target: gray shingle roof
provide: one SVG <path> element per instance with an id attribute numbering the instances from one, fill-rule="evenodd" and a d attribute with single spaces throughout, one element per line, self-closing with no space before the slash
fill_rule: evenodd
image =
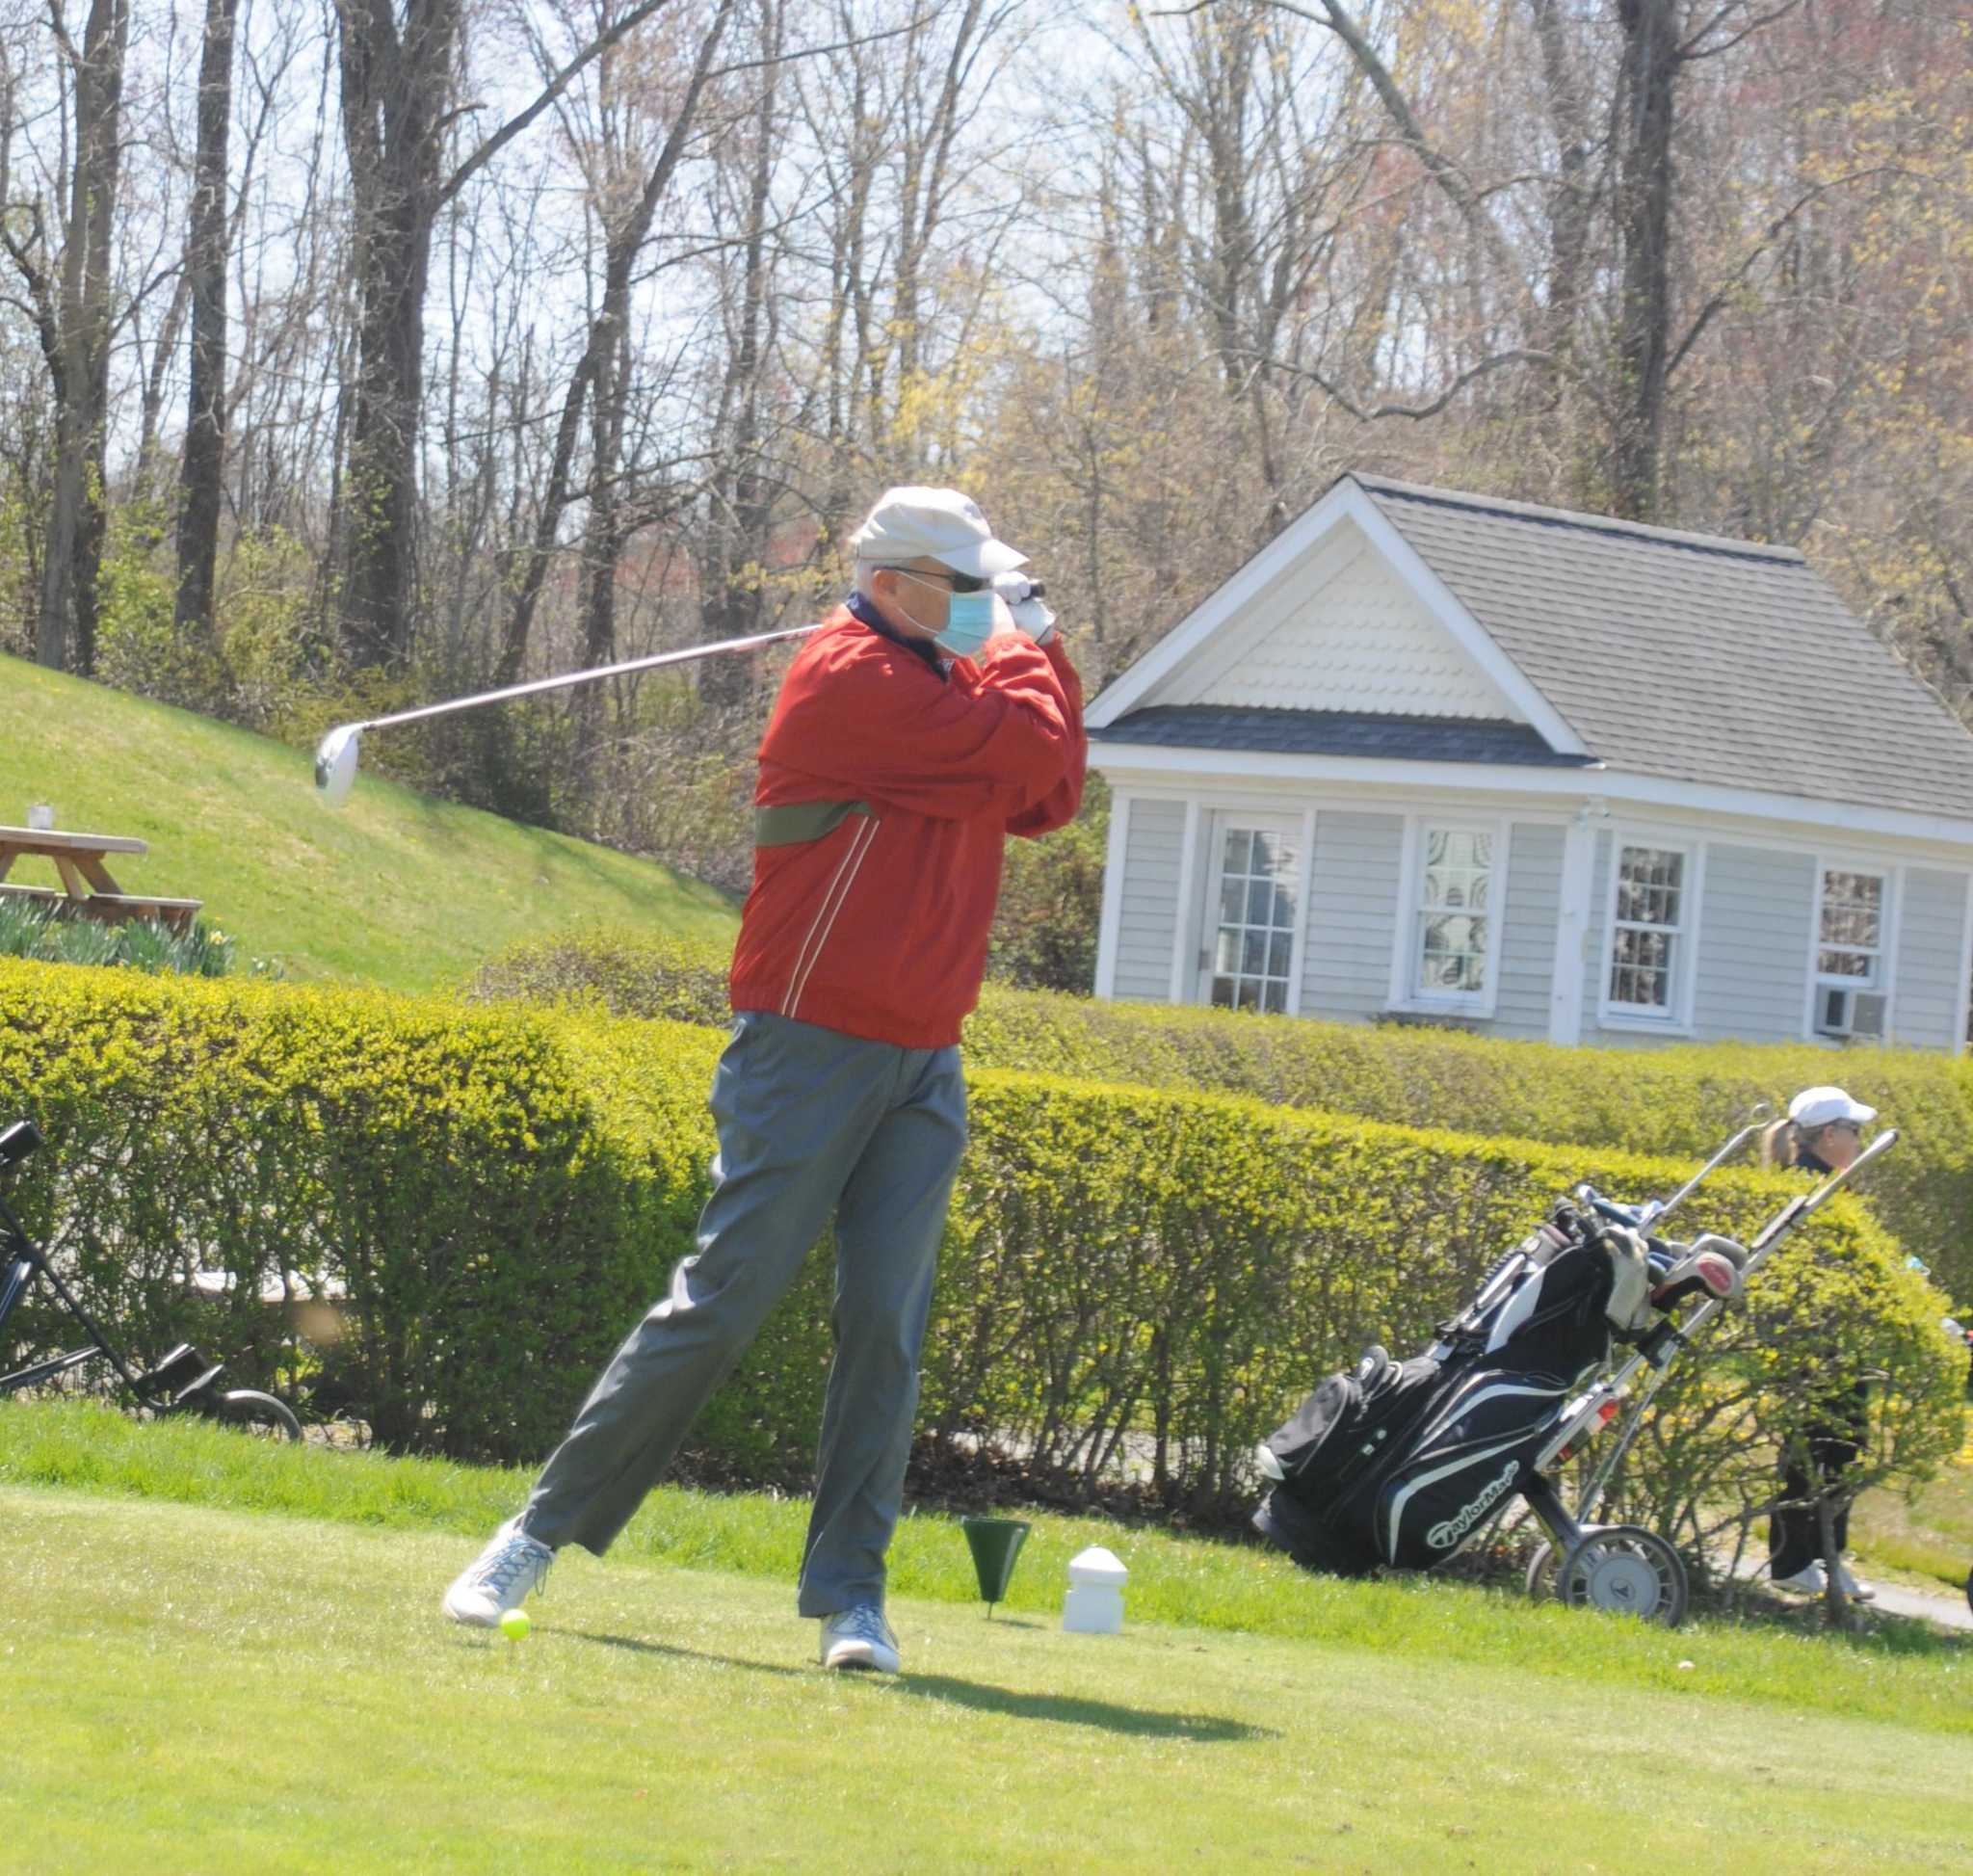
<path id="1" fill-rule="evenodd" d="M 1556 753 L 1530 726 L 1509 722 L 1238 706 L 1150 706 L 1129 713 L 1108 727 L 1091 728 L 1091 739 L 1165 746 L 1435 761 L 1580 768 L 1592 758 Z"/>
<path id="2" fill-rule="evenodd" d="M 1655 528 L 1357 475 L 1353 479 L 1598 758 L 1630 773 L 1973 819 L 1973 734 L 1855 618 L 1796 550 Z"/>

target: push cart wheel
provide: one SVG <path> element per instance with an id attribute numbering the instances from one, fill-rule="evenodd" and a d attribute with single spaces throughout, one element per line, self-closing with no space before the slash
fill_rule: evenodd
<path id="1" fill-rule="evenodd" d="M 1538 1601 L 1546 1600 L 1556 1593 L 1556 1577 L 1559 1559 L 1557 1551 L 1551 1543 L 1543 1541 L 1533 1553 L 1525 1574 L 1525 1588 L 1529 1597 Z"/>
<path id="2" fill-rule="evenodd" d="M 1683 1621 L 1690 1600 L 1685 1566 L 1676 1549 L 1654 1532 L 1633 1525 L 1615 1525 L 1590 1532 L 1568 1549 L 1558 1574 L 1556 1594 L 1565 1604 L 1634 1616 L 1673 1628 Z"/>
<path id="3" fill-rule="evenodd" d="M 213 1418 L 258 1437 L 280 1440 L 300 1441 L 303 1437 L 301 1423 L 292 1411 L 276 1397 L 257 1390 L 236 1389 L 212 1399 L 208 1411 Z"/>

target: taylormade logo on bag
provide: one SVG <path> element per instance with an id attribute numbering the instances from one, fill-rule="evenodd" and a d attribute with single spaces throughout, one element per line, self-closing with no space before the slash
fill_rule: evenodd
<path id="1" fill-rule="evenodd" d="M 1427 1545 L 1433 1549 L 1447 1549 L 1468 1534 L 1488 1510 L 1513 1487 L 1518 1470 L 1518 1461 L 1511 1461 L 1501 1473 L 1481 1492 L 1479 1495 L 1454 1517 L 1431 1528 L 1426 1536 Z"/>

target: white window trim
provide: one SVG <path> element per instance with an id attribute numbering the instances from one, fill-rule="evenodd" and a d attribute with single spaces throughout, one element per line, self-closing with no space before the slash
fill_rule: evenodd
<path id="1" fill-rule="evenodd" d="M 1705 839 L 1644 827 L 1613 827 L 1604 897 L 1597 985 L 1597 1024 L 1600 1029 L 1689 1038 L 1692 1034 L 1699 966 L 1699 950 L 1707 847 Z M 1681 964 L 1675 959 L 1671 1008 L 1663 1016 L 1652 1016 L 1637 1006 L 1613 1003 L 1610 993 L 1617 926 L 1616 911 L 1622 847 L 1629 845 L 1681 853 L 1686 859 L 1685 910 L 1678 935 L 1685 955 Z"/>
<path id="2" fill-rule="evenodd" d="M 1217 936 L 1216 896 L 1223 857 L 1223 832 L 1224 823 L 1284 833 L 1302 841 L 1295 877 L 1296 903 L 1284 1010 L 1275 1015 L 1299 1016 L 1308 917 L 1307 893 L 1312 877 L 1313 806 L 1299 810 L 1285 802 L 1263 807 L 1237 799 L 1223 802 L 1205 801 L 1194 804 L 1196 818 L 1189 814 L 1185 867 L 1194 876 L 1185 884 L 1192 899 L 1192 915 L 1184 926 L 1192 936 L 1182 960 L 1189 967 L 1171 1001 L 1210 1009 L 1211 947 Z"/>
<path id="3" fill-rule="evenodd" d="M 1511 855 L 1511 825 L 1508 816 L 1486 817 L 1455 811 L 1407 814 L 1405 818 L 1397 908 L 1386 1009 L 1392 1013 L 1460 1017 L 1474 1020 L 1491 1020 L 1496 1010 Z M 1430 827 L 1491 834 L 1497 859 L 1489 876 L 1488 932 L 1484 991 L 1424 993 L 1416 986 L 1414 939 L 1424 867 L 1425 832 Z"/>
<path id="4" fill-rule="evenodd" d="M 1825 980 L 1819 968 L 1822 919 L 1827 875 L 1833 870 L 1877 877 L 1882 884 L 1883 899 L 1880 948 L 1881 980 L 1868 991 L 1885 997 L 1883 1035 L 1875 1041 L 1887 1045 L 1894 1040 L 1896 1006 L 1896 964 L 1905 897 L 1905 866 L 1899 863 L 1818 851 L 1814 858 L 1815 885 L 1810 918 L 1802 1035 L 1804 1041 L 1823 1045 L 1842 1045 L 1842 1039 L 1822 1032 L 1816 1023 L 1823 990 L 1847 986 L 1834 978 Z"/>
<path id="5" fill-rule="evenodd" d="M 1317 817 L 1317 808 L 1311 803 L 1302 813 L 1299 870 L 1296 884 L 1297 912 L 1291 943 L 1290 977 L 1286 1014 L 1292 1017 L 1301 1015 L 1303 979 L 1306 964 L 1306 943 L 1311 921 L 1311 897 Z"/>

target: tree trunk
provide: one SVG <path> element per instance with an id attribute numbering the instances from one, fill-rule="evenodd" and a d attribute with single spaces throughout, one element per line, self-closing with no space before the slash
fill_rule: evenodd
<path id="1" fill-rule="evenodd" d="M 401 36 L 388 0 L 337 0 L 342 118 L 355 209 L 358 324 L 348 450 L 339 518 L 341 634 L 346 654 L 359 667 L 403 664 L 410 655 L 414 606 L 417 439 L 422 407 L 424 311 L 433 227 L 440 201 L 440 162 L 460 26 L 460 0 L 407 0 Z"/>
<path id="2" fill-rule="evenodd" d="M 192 303 L 189 410 L 183 456 L 177 539 L 178 581 L 173 621 L 181 634 L 190 629 L 213 636 L 213 599 L 223 489 L 226 397 L 228 218 L 226 193 L 233 40 L 237 0 L 207 0 L 199 80 L 195 186 L 186 259 Z"/>
<path id="3" fill-rule="evenodd" d="M 710 538 L 701 576 L 701 640 L 710 643 L 760 631 L 764 596 L 761 576 L 773 497 L 759 464 L 761 378 L 768 324 L 766 230 L 777 144 L 775 132 L 779 92 L 777 67 L 784 20 L 779 5 L 763 9 L 762 52 L 767 61 L 753 131 L 741 288 L 734 350 L 724 386 L 719 469 L 712 479 Z M 707 660 L 697 668 L 700 695 L 719 707 L 743 701 L 755 678 L 751 657 Z"/>
<path id="4" fill-rule="evenodd" d="M 100 566 L 106 528 L 105 486 L 109 353 L 113 327 L 111 296 L 112 233 L 120 165 L 122 82 L 130 21 L 128 0 L 92 0 L 83 43 L 73 70 L 75 148 L 51 365 L 57 397 L 56 471 L 51 495 L 37 637 L 38 662 L 88 675 L 94 667 Z"/>
<path id="5" fill-rule="evenodd" d="M 1618 92 L 1619 130 L 1618 210 L 1622 254 L 1618 350 L 1621 380 L 1612 463 L 1612 501 L 1618 515 L 1650 522 L 1659 510 L 1662 436 L 1670 354 L 1670 235 L 1675 80 L 1681 60 L 1674 0 L 1618 0 L 1618 13 L 1624 35 Z"/>
<path id="6" fill-rule="evenodd" d="M 1559 175 L 1549 192 L 1547 278 L 1539 343 L 1558 358 L 1569 353 L 1582 300 L 1595 191 L 1590 164 L 1593 144 L 1586 87 L 1579 63 L 1567 42 L 1561 0 L 1532 0 L 1535 28 L 1541 54 L 1543 86 L 1558 151 Z"/>

